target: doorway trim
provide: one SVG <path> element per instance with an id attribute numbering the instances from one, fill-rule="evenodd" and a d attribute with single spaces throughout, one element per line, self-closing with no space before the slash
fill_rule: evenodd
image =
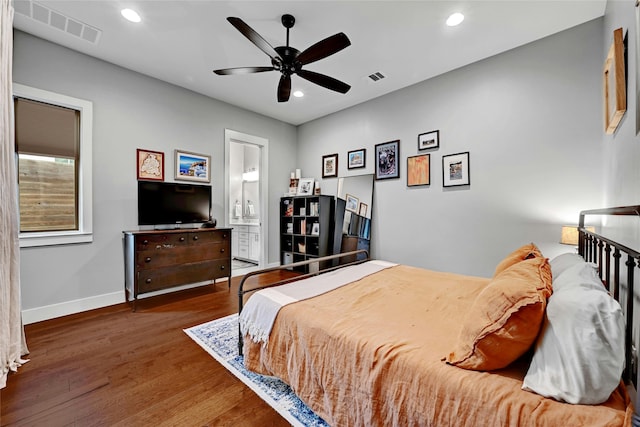
<path id="1" fill-rule="evenodd" d="M 259 189 L 260 223 L 260 249 L 259 268 L 265 268 L 268 258 L 268 226 L 269 222 L 268 217 L 268 156 L 269 140 L 265 138 L 248 134 L 225 128 L 225 185 L 224 194 L 225 226 L 230 226 L 230 208 L 229 204 L 230 184 L 230 147 L 231 143 L 249 144 L 256 146 L 260 149 Z"/>

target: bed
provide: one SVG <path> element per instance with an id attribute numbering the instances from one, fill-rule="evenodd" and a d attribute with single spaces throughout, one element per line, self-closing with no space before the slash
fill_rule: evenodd
<path id="1" fill-rule="evenodd" d="M 579 220 L 579 253 L 547 260 L 532 243 L 516 249 L 497 265 L 493 278 L 483 278 L 428 270 L 367 259 L 292 280 L 246 289 L 246 276 L 238 289 L 242 330 L 239 348 L 247 368 L 261 374 L 279 377 L 315 412 L 333 426 L 475 426 L 479 425 L 598 426 L 640 425 L 640 419 L 634 412 L 637 358 L 634 345 L 633 298 L 634 271 L 640 259 L 640 253 L 583 227 L 587 215 L 640 215 L 640 206 L 582 211 Z M 330 264 L 342 255 L 335 255 L 322 260 Z M 249 274 L 259 275 L 274 268 Z"/>

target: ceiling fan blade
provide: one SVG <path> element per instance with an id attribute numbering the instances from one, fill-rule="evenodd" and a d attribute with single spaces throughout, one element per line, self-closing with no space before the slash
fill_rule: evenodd
<path id="1" fill-rule="evenodd" d="M 298 55 L 297 60 L 303 65 L 311 63 L 332 55 L 349 46 L 351 43 L 347 36 L 341 32 L 322 40 L 306 49 Z"/>
<path id="2" fill-rule="evenodd" d="M 236 17 L 228 17 L 227 20 L 239 31 L 256 46 L 270 57 L 279 61 L 281 61 L 281 58 L 272 46 L 254 30 L 250 27 L 242 20 Z"/>
<path id="3" fill-rule="evenodd" d="M 218 75 L 232 75 L 247 74 L 265 72 L 269 71 L 273 71 L 276 69 L 273 67 L 239 67 L 235 68 L 232 68 L 213 70 L 214 73 Z"/>
<path id="4" fill-rule="evenodd" d="M 280 79 L 278 87 L 278 92 L 277 96 L 278 98 L 278 102 L 286 102 L 289 100 L 291 89 L 291 77 L 283 74 Z"/>
<path id="5" fill-rule="evenodd" d="M 341 93 L 345 94 L 350 90 L 351 86 L 334 78 L 318 73 L 310 71 L 305 70 L 301 70 L 297 72 L 299 76 L 311 82 L 319 85 L 328 89 Z"/>

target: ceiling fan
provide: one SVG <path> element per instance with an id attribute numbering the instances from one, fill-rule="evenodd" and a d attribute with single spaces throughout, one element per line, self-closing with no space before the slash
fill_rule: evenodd
<path id="1" fill-rule="evenodd" d="M 217 75 L 227 75 L 257 73 L 271 71 L 280 71 L 281 75 L 277 92 L 278 102 L 287 102 L 290 96 L 291 88 L 291 75 L 295 74 L 311 82 L 326 88 L 343 94 L 349 91 L 351 86 L 334 78 L 315 72 L 301 69 L 306 65 L 334 54 L 349 46 L 351 42 L 345 34 L 341 32 L 320 41 L 301 52 L 294 48 L 289 46 L 289 30 L 295 25 L 295 19 L 292 15 L 286 14 L 280 19 L 286 30 L 286 46 L 273 47 L 255 31 L 239 18 L 235 17 L 228 17 L 227 20 L 250 41 L 270 57 L 272 66 L 265 66 L 232 68 L 213 70 Z"/>

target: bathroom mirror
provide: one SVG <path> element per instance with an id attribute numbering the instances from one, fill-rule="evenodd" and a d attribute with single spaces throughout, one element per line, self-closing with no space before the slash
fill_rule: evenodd
<path id="1" fill-rule="evenodd" d="M 334 241 L 334 253 L 340 253 L 363 249 L 370 250 L 371 227 L 374 177 L 373 173 L 364 175 L 352 176 L 338 178 L 338 186 L 336 196 L 336 203 Z M 343 262 L 351 261 L 344 258 Z"/>

